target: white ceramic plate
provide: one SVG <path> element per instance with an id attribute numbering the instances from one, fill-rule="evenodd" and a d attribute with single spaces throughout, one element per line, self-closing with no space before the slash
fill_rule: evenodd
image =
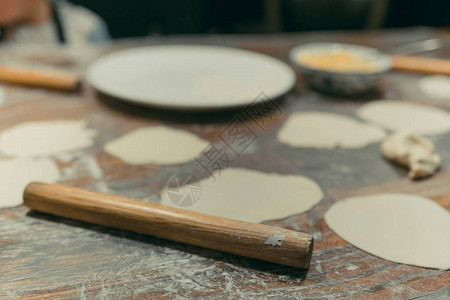
<path id="1" fill-rule="evenodd" d="M 294 86 L 296 79 L 294 71 L 286 64 L 272 57 L 257 53 L 240 49 L 212 46 L 188 45 L 166 45 L 164 46 L 154 46 L 125 50 L 102 57 L 91 65 L 86 76 L 89 83 L 103 93 L 117 97 L 123 100 L 145 105 L 167 108 L 200 110 L 205 109 L 218 109 L 236 107 L 246 105 L 252 102 L 262 93 L 272 99 L 276 98 L 286 93 Z M 259 101 L 263 101 L 265 97 L 258 97 Z"/>

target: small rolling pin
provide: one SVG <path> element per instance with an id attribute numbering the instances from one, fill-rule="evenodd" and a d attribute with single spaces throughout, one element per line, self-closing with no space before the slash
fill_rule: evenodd
<path id="1" fill-rule="evenodd" d="M 156 204 L 147 203 L 126 198 L 69 187 L 59 185 L 33 182 L 28 185 L 24 192 L 24 202 L 27 206 L 36 211 L 111 227 L 119 228 L 170 240 L 257 259 L 300 268 L 308 268 L 310 263 L 313 249 L 313 237 L 309 234 L 261 224 L 251 223 L 214 216 Z"/>
<path id="2" fill-rule="evenodd" d="M 73 73 L 63 71 L 59 71 L 34 69 L 28 69 L 17 67 L 10 67 L 0 66 L 0 81 L 21 85 L 32 86 L 53 89 L 72 91 L 77 89 L 79 86 L 79 76 Z"/>
<path id="3" fill-rule="evenodd" d="M 397 70 L 414 72 L 435 74 L 450 75 L 450 60 L 446 59 L 439 59 L 408 56 L 392 55 L 393 69 Z"/>

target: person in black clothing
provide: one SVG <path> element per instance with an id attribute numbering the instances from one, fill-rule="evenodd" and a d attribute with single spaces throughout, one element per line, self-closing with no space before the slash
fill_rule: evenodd
<path id="1" fill-rule="evenodd" d="M 106 26 L 102 20 L 92 12 L 82 7 L 73 5 L 65 1 L 33 0 L 0 0 L 0 40 L 2 43 L 27 44 L 76 44 L 107 40 L 109 36 Z"/>

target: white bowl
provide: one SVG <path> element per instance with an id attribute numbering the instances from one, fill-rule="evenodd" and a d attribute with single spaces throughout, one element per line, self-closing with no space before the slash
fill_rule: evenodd
<path id="1" fill-rule="evenodd" d="M 374 48 L 367 47 L 349 44 L 333 43 L 311 43 L 294 47 L 289 53 L 290 60 L 300 69 L 308 83 L 315 89 L 328 93 L 342 95 L 355 95 L 363 93 L 375 87 L 377 82 L 381 75 L 388 72 L 392 67 L 392 61 L 390 55 L 384 53 Z M 315 68 L 300 62 L 298 57 L 303 54 L 313 54 L 311 55 L 336 53 L 337 52 L 345 52 L 362 59 L 366 60 L 375 66 L 376 70 L 372 71 L 357 71 L 345 72 Z"/>

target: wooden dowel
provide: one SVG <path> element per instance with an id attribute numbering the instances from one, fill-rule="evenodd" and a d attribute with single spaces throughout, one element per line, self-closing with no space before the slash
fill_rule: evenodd
<path id="1" fill-rule="evenodd" d="M 450 60 L 444 59 L 435 59 L 419 57 L 407 56 L 400 56 L 394 55 L 393 57 L 392 55 L 393 67 L 395 70 L 408 71 L 414 72 L 435 74 L 450 75 Z"/>
<path id="2" fill-rule="evenodd" d="M 79 76 L 70 72 L 56 71 L 42 70 L 34 69 L 16 68 L 0 66 L 0 81 L 21 85 L 33 86 L 52 89 L 67 90 L 76 90 L 79 85 Z"/>
<path id="3" fill-rule="evenodd" d="M 224 218 L 161 205 L 142 202 L 121 197 L 53 184 L 39 183 L 28 184 L 24 192 L 24 201 L 27 206 L 36 211 L 102 225 L 150 235 L 174 241 L 198 246 L 294 267 L 308 268 L 310 263 L 313 249 L 313 237 L 308 234 L 276 227 Z"/>

